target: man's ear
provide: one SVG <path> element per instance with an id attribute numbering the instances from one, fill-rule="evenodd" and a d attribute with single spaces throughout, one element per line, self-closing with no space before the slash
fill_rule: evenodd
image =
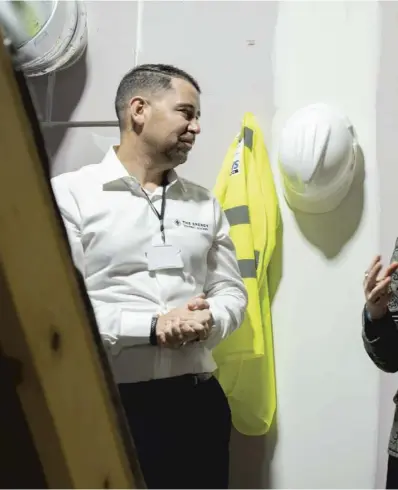
<path id="1" fill-rule="evenodd" d="M 140 96 L 136 96 L 130 100 L 129 107 L 130 116 L 134 125 L 137 126 L 142 127 L 144 123 L 145 117 L 145 112 L 148 108 L 148 104 L 146 100 Z"/>

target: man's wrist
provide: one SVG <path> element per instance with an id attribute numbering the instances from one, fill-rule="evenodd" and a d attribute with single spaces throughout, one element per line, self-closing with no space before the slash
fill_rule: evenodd
<path id="1" fill-rule="evenodd" d="M 372 317 L 366 305 L 365 306 L 364 311 L 365 317 L 368 322 L 372 322 Z"/>
<path id="2" fill-rule="evenodd" d="M 157 328 L 158 316 L 153 316 L 151 320 L 150 333 L 149 339 L 150 345 L 155 346 L 159 345 L 158 344 L 157 339 Z"/>
<path id="3" fill-rule="evenodd" d="M 384 312 L 380 314 L 375 316 L 371 314 L 366 304 L 365 306 L 364 312 L 367 321 L 372 323 L 376 323 L 383 320 L 386 316 L 388 312 L 388 308 L 386 308 Z"/>

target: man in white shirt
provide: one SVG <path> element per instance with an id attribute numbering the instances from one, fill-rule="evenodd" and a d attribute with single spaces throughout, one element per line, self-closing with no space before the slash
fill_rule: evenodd
<path id="1" fill-rule="evenodd" d="M 228 488 L 229 446 L 231 418 L 227 400 L 213 373 L 216 367 L 210 351 L 241 324 L 247 304 L 247 295 L 239 270 L 225 215 L 208 190 L 177 176 L 173 168 L 185 162 L 200 130 L 200 89 L 196 81 L 185 72 L 169 65 L 140 65 L 125 75 L 118 88 L 115 104 L 120 126 L 121 146 L 111 148 L 101 163 L 83 167 L 79 170 L 55 177 L 51 182 L 70 240 L 74 262 L 83 275 L 103 340 L 108 350 L 111 364 L 148 488 Z"/>

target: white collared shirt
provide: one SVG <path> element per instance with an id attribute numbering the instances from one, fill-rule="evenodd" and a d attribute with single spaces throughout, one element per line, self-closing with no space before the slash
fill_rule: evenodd
<path id="1" fill-rule="evenodd" d="M 93 306 L 101 336 L 110 348 L 110 360 L 117 383 L 144 381 L 193 373 L 213 372 L 216 367 L 210 350 L 241 324 L 247 303 L 247 293 L 240 275 L 233 244 L 229 236 L 229 225 L 216 199 L 204 188 L 179 177 L 173 170 L 168 174 L 169 182 L 166 188 L 166 205 L 164 222 L 166 242 L 180 249 L 184 265 L 184 269 L 149 273 L 146 253 L 149 247 L 161 239 L 159 218 L 149 204 L 137 180 L 128 174 L 112 147 L 100 164 L 88 165 L 76 171 L 60 175 L 52 179 L 53 190 L 68 233 L 74 262 L 82 274 Z M 165 313 L 174 308 L 185 306 L 190 299 L 202 292 L 206 294 L 214 321 L 214 326 L 206 342 L 189 344 L 177 350 L 150 346 L 149 341 L 152 315 Z M 160 186 L 148 196 L 160 214 L 162 191 Z"/>

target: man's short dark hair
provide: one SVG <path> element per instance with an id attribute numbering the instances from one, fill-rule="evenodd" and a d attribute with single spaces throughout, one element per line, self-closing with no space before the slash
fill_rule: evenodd
<path id="1" fill-rule="evenodd" d="M 173 78 L 177 78 L 182 79 L 192 84 L 199 93 L 201 92 L 198 82 L 190 75 L 184 71 L 171 65 L 161 64 L 143 64 L 137 66 L 126 74 L 121 81 L 117 90 L 115 101 L 115 108 L 119 123 L 120 128 L 123 129 L 124 123 L 124 113 L 128 103 L 134 96 L 143 93 L 155 93 L 163 90 L 167 90 L 171 88 L 171 82 Z"/>

